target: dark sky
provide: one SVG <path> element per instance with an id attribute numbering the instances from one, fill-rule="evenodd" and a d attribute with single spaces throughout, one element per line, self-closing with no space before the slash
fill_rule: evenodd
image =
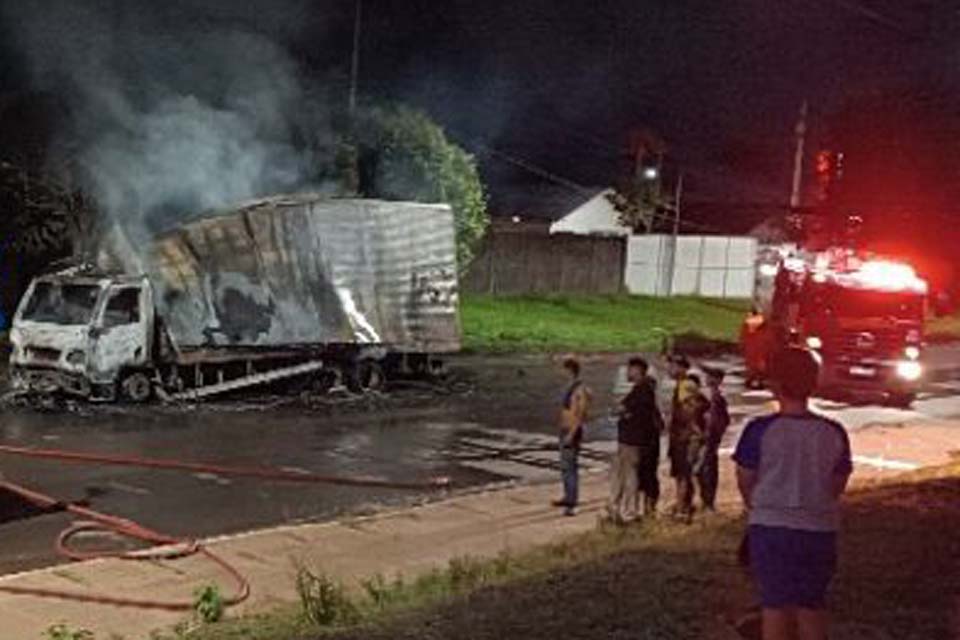
<path id="1" fill-rule="evenodd" d="M 810 99 L 815 144 L 818 124 L 848 96 L 923 75 L 938 83 L 940 73 L 954 74 L 958 60 L 953 29 L 957 11 L 928 2 L 853 3 L 831 0 L 758 0 L 641 2 L 636 0 L 561 3 L 549 0 L 480 3 L 461 1 L 447 2 L 442 13 L 429 1 L 403 3 L 403 11 L 384 9 L 364 37 L 365 86 L 393 90 L 432 109 L 453 129 L 587 184 L 607 184 L 627 146 L 627 132 L 634 127 L 652 127 L 668 140 L 675 163 L 689 171 L 692 189 L 729 199 L 785 200 L 789 181 L 792 130 L 801 100 Z M 414 14 L 420 28 L 406 30 Z"/>
<path id="2" fill-rule="evenodd" d="M 792 130 L 801 100 L 811 101 L 812 147 L 825 138 L 828 116 L 853 97 L 905 83 L 922 83 L 954 96 L 959 58 L 958 10 L 954 1 L 922 0 L 365 0 L 361 55 L 361 91 L 369 97 L 402 99 L 424 108 L 446 127 L 450 135 L 478 154 L 495 187 L 519 176 L 516 170 L 483 152 L 486 146 L 517 157 L 579 184 L 603 186 L 614 182 L 623 170 L 629 130 L 643 126 L 658 131 L 669 144 L 671 165 L 685 171 L 691 199 L 782 203 L 787 197 L 792 149 Z M 179 24 L 229 23 L 263 32 L 290 49 L 301 64 L 329 82 L 331 70 L 342 80 L 348 68 L 354 1 L 189 1 L 165 3 L 156 27 L 175 37 Z M 7 50 L 0 65 L 0 89 L 8 95 L 25 87 L 24 59 Z M 87 0 L 122 11 L 134 11 L 135 2 Z M 20 2 L 8 2 L 3 44 L 17 27 L 8 20 Z"/>

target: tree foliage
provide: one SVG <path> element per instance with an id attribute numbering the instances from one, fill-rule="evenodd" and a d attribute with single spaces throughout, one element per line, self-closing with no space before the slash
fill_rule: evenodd
<path id="1" fill-rule="evenodd" d="M 448 203 L 453 210 L 456 230 L 458 264 L 462 270 L 468 266 L 485 231 L 489 221 L 486 209 L 486 197 L 474 158 L 448 139 L 443 130 L 424 113 L 410 108 L 400 106 L 367 108 L 359 114 L 354 130 L 357 149 L 359 194 L 363 196 L 390 199 Z"/>
<path id="2" fill-rule="evenodd" d="M 29 171 L 21 166 L 0 161 L 0 228 L 3 234 L 0 243 L 4 251 L 10 251 L 29 256 L 50 256 L 63 255 L 74 249 L 76 241 L 85 234 L 94 217 L 94 207 L 88 196 L 81 190 L 73 189 L 47 174 Z"/>

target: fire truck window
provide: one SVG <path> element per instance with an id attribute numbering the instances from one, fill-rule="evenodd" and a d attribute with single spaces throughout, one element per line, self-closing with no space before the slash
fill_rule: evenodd
<path id="1" fill-rule="evenodd" d="M 107 305 L 104 315 L 104 327 L 113 327 L 139 323 L 139 289 L 123 289 L 112 296 Z"/>

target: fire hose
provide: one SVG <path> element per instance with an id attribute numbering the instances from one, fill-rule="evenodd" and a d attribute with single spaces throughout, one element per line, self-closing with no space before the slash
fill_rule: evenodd
<path id="1" fill-rule="evenodd" d="M 108 558 L 131 560 L 175 559 L 200 554 L 222 569 L 235 583 L 234 593 L 222 599 L 225 606 L 234 606 L 246 600 L 250 594 L 250 583 L 232 564 L 209 549 L 198 540 L 174 537 L 154 531 L 130 520 L 97 511 L 75 503 L 66 502 L 5 480 L 0 480 L 0 490 L 5 490 L 44 510 L 61 509 L 84 519 L 60 532 L 54 547 L 59 555 L 74 561 Z M 31 448 L 0 445 L 0 454 L 80 464 L 94 464 L 183 471 L 275 481 L 418 490 L 447 488 L 450 480 L 444 478 L 435 478 L 419 483 L 389 481 L 371 478 L 352 478 L 262 467 L 239 467 L 95 453 Z M 60 599 L 88 603 L 176 612 L 193 610 L 195 602 L 151 600 L 87 594 L 74 591 L 0 585 L 0 592 L 18 595 Z M 83 552 L 70 547 L 70 540 L 81 533 L 107 532 L 154 546 L 142 550 L 113 552 Z"/>

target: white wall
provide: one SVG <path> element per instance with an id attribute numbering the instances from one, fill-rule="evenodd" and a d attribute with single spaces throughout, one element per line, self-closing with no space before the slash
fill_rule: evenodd
<path id="1" fill-rule="evenodd" d="M 751 298 L 753 293 L 758 245 L 756 239 L 748 237 L 706 236 L 678 236 L 674 252 L 674 238 L 667 235 L 642 235 L 629 238 L 625 281 L 629 292 L 636 294 L 660 296 L 683 295 L 724 298 Z"/>
<path id="2" fill-rule="evenodd" d="M 606 197 L 613 194 L 613 189 L 608 189 L 601 192 L 550 226 L 550 233 L 598 234 L 629 235 L 630 230 L 619 223 L 618 218 L 618 213 Z"/>

